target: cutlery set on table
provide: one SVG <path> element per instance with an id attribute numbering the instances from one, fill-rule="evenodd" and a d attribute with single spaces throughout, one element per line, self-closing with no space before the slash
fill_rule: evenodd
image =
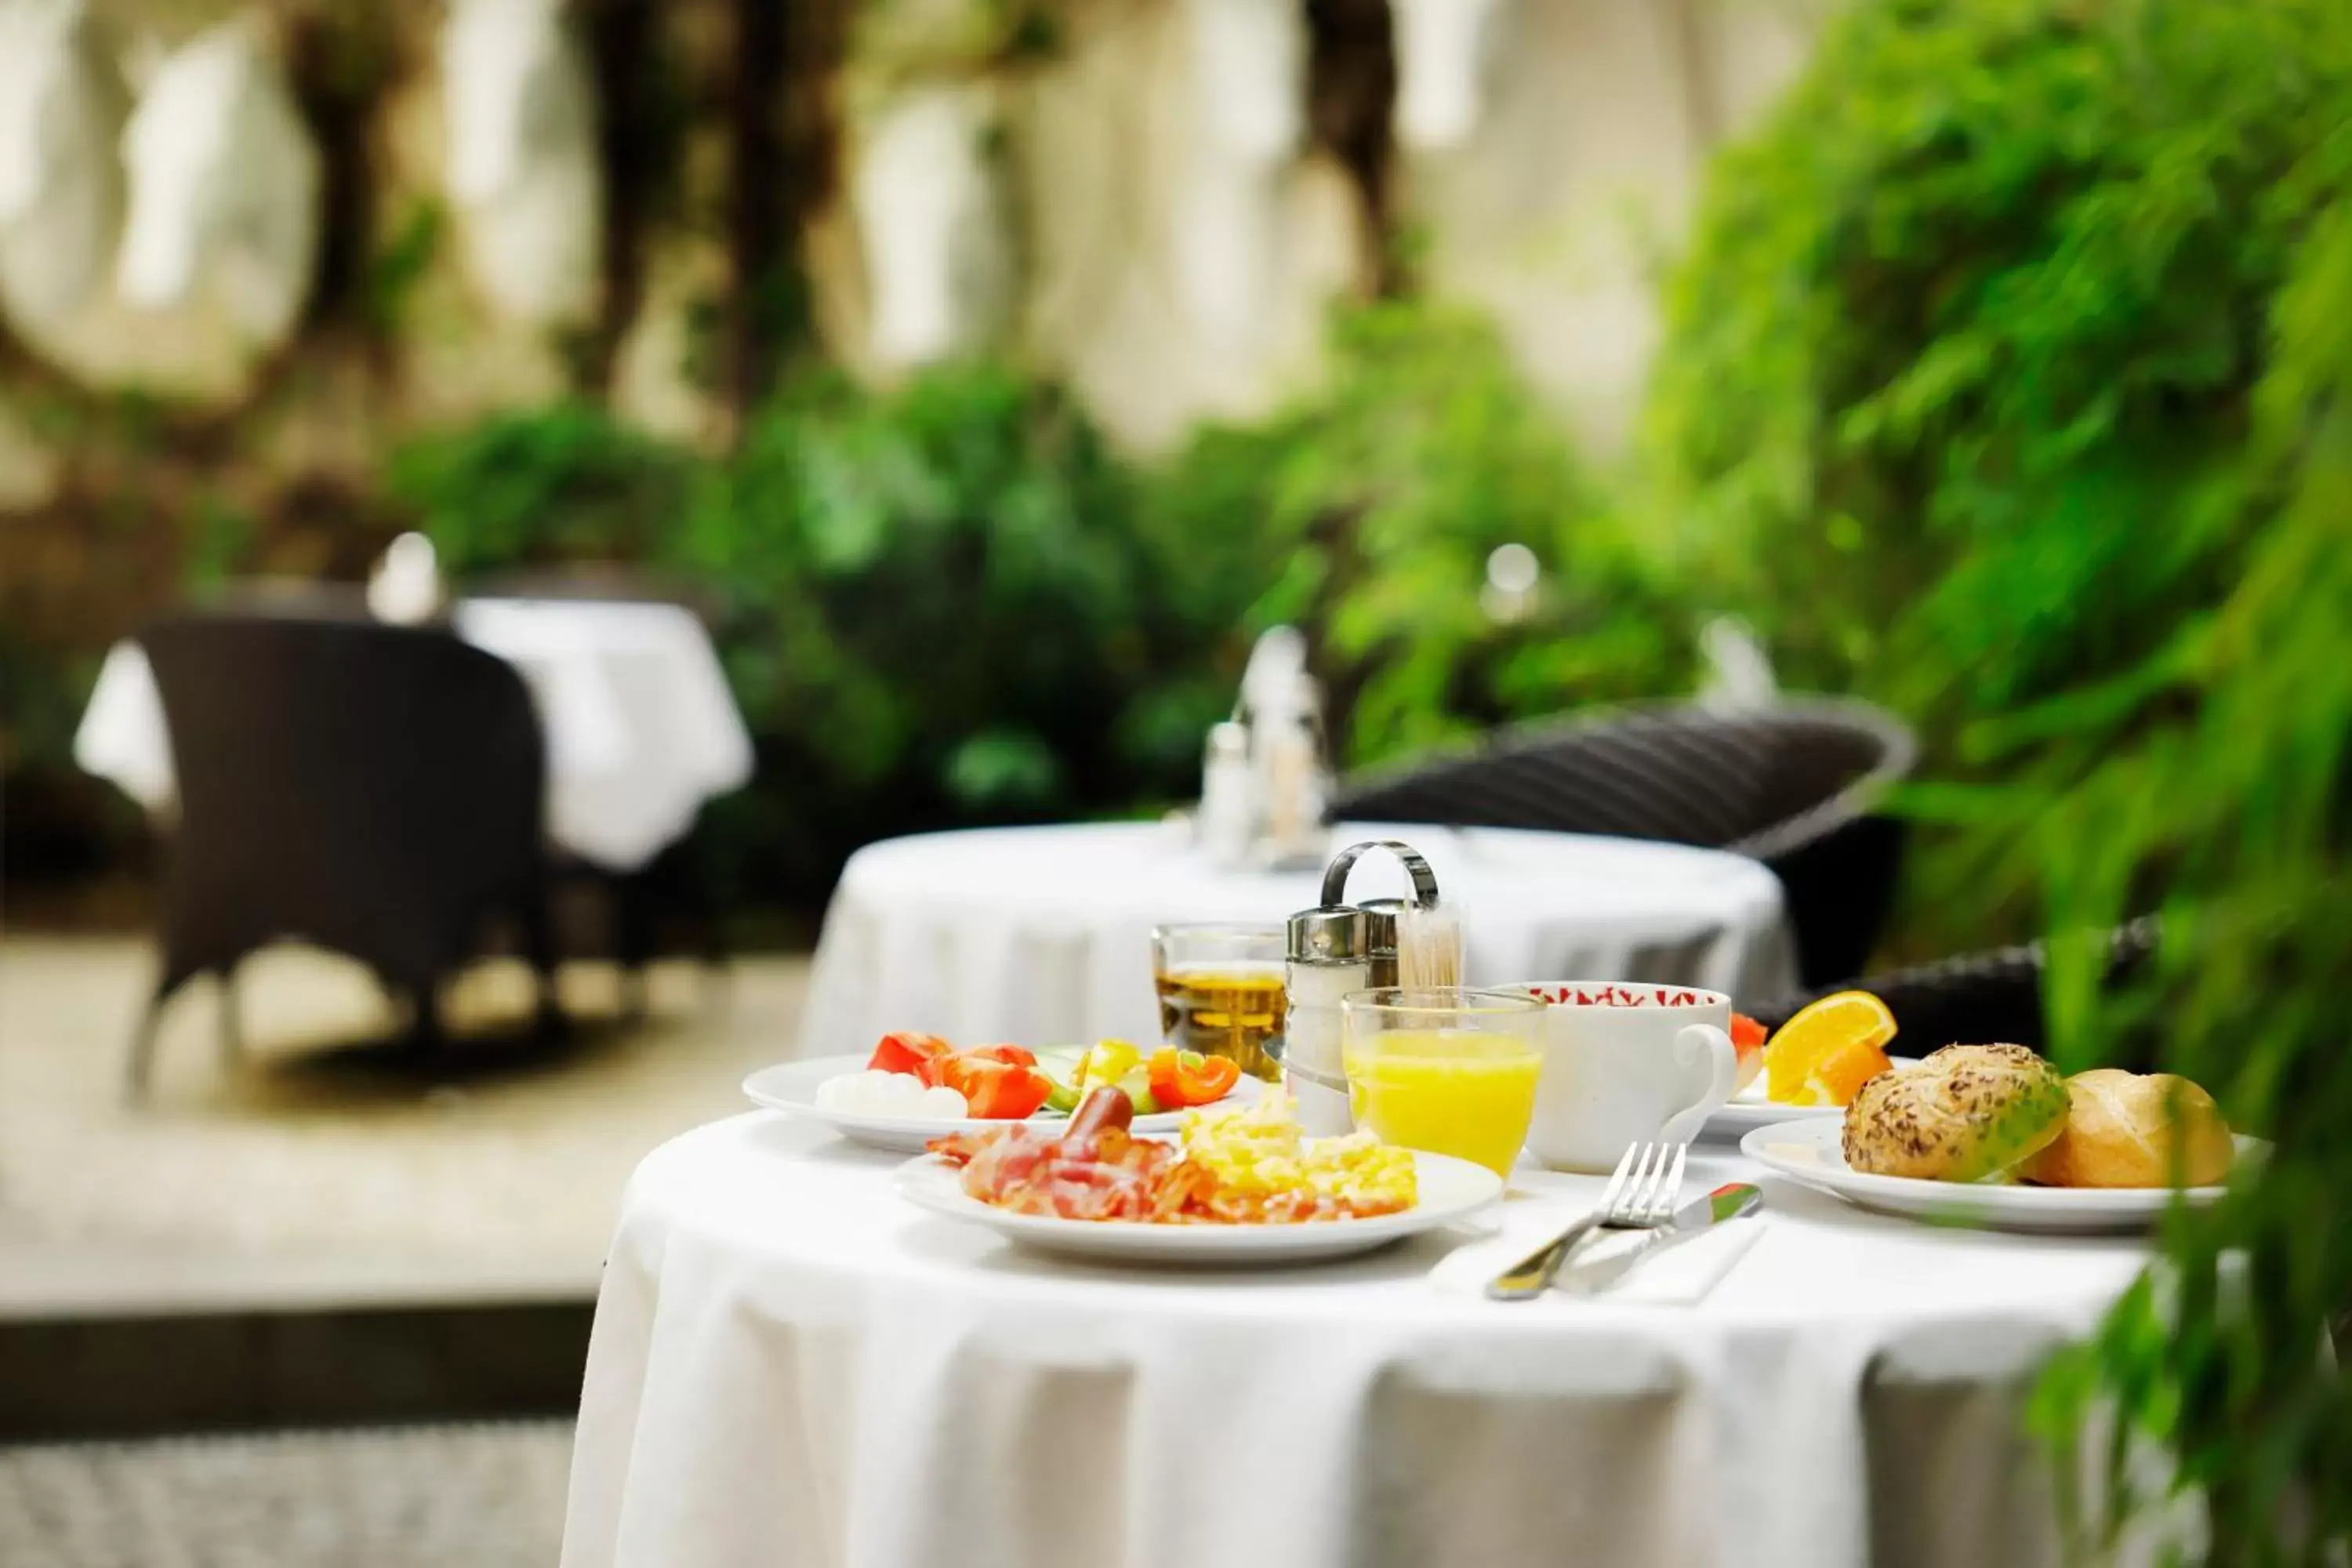
<path id="1" fill-rule="evenodd" d="M 1570 1293 L 1582 1295 L 1615 1286 L 1641 1261 L 1707 1232 L 1710 1226 L 1755 1214 L 1761 1205 L 1761 1191 L 1750 1183 L 1728 1183 L 1689 1203 L 1679 1203 L 1689 1144 L 1638 1143 L 1627 1148 L 1598 1205 L 1485 1282 L 1484 1294 L 1497 1301 L 1538 1300 L 1551 1289 L 1576 1249 L 1597 1231 L 1638 1232 L 1637 1241 L 1583 1265 L 1569 1282 Z"/>

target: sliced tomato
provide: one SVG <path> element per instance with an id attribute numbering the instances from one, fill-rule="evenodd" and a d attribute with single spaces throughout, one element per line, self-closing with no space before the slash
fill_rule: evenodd
<path id="1" fill-rule="evenodd" d="M 1735 1013 L 1732 1016 L 1728 1032 L 1737 1055 L 1737 1070 L 1735 1079 L 1735 1093 L 1744 1092 L 1763 1071 L 1765 1047 L 1768 1036 L 1766 1028 L 1755 1019 Z"/>
<path id="2" fill-rule="evenodd" d="M 1205 1105 L 1223 1097 L 1234 1088 L 1240 1075 L 1239 1064 L 1228 1058 L 1210 1057 L 1202 1053 L 1164 1047 L 1154 1053 L 1146 1066 L 1151 1095 L 1164 1110 Z"/>
<path id="3" fill-rule="evenodd" d="M 1009 1065 L 1034 1068 L 1037 1060 L 1034 1053 L 1018 1046 L 1007 1044 L 999 1044 L 971 1047 L 965 1053 Z"/>
<path id="4" fill-rule="evenodd" d="M 884 1035 L 868 1060 L 868 1069 L 915 1075 L 929 1086 L 940 1083 L 939 1065 L 954 1055 L 953 1048 L 944 1038 L 915 1032 L 898 1032 Z"/>
<path id="5" fill-rule="evenodd" d="M 1729 1035 L 1737 1052 L 1745 1056 L 1760 1049 L 1766 1042 L 1767 1031 L 1759 1022 L 1744 1015 L 1733 1013 Z"/>
<path id="6" fill-rule="evenodd" d="M 1032 1067 L 993 1060 L 972 1051 L 950 1056 L 940 1066 L 940 1082 L 964 1095 L 972 1117 L 988 1120 L 1019 1120 L 1032 1115 L 1043 1106 L 1053 1089 L 1052 1079 Z"/>

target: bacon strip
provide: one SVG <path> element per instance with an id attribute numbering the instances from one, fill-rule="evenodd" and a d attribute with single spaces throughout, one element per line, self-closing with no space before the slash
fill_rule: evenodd
<path id="1" fill-rule="evenodd" d="M 927 1145 L 930 1152 L 961 1169 L 961 1188 L 973 1198 L 1015 1213 L 1085 1221 L 1120 1221 L 1161 1224 L 1286 1224 L 1362 1217 L 1399 1212 L 1407 1205 L 1392 1198 L 1344 1198 L 1301 1187 L 1258 1194 L 1229 1190 L 1211 1170 L 1187 1158 L 1174 1145 L 1134 1137 L 1118 1126 L 1056 1136 L 1033 1127 L 1016 1126 L 940 1138 Z"/>

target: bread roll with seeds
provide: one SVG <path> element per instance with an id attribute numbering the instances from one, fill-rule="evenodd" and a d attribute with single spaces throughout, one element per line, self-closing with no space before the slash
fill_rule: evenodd
<path id="1" fill-rule="evenodd" d="M 2116 1068 L 2085 1070 L 2068 1080 L 2070 1110 L 2060 1136 L 2019 1167 L 2021 1178 L 2046 1185 L 2105 1188 L 2168 1186 L 2176 1178 L 2176 1150 L 2179 1178 L 2189 1186 L 2216 1184 L 2226 1179 L 2236 1156 L 2231 1131 L 2210 1096 L 2196 1083 L 2172 1074 L 2138 1075 Z"/>
<path id="2" fill-rule="evenodd" d="M 2031 1050 L 2013 1044 L 1946 1046 L 1915 1066 L 1879 1075 L 1866 1082 L 1846 1110 L 1842 1144 L 1849 1166 L 1858 1173 L 1958 1183 L 1976 1181 L 2015 1165 L 2055 1139 L 2065 1125 L 2070 1105 L 2065 1081 L 2052 1065 Z"/>

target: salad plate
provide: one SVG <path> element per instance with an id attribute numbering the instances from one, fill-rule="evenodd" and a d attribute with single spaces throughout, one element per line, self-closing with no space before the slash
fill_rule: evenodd
<path id="1" fill-rule="evenodd" d="M 1993 1229 L 2045 1234 L 2112 1234 L 2142 1231 L 2157 1222 L 2171 1204 L 2175 1193 L 2169 1188 L 2063 1188 L 1989 1183 L 1951 1183 L 1858 1173 L 1849 1167 L 1843 1153 L 1843 1118 L 1810 1117 L 1802 1121 L 1753 1129 L 1740 1142 L 1740 1152 L 1779 1174 L 1868 1210 L 1935 1222 Z M 2184 1189 L 2183 1196 L 2192 1205 L 2211 1204 L 2226 1192 L 2221 1185 Z M 2262 1141 L 2242 1136 L 2237 1140 L 2241 1160 L 2259 1154 Z"/>
<path id="2" fill-rule="evenodd" d="M 1081 1220 L 1017 1213 L 982 1202 L 963 1191 L 957 1167 L 936 1156 L 925 1156 L 900 1167 L 894 1184 L 908 1202 L 946 1217 L 986 1226 L 1017 1245 L 1061 1255 L 1121 1262 L 1273 1266 L 1354 1256 L 1454 1223 L 1499 1200 L 1505 1184 L 1493 1171 L 1462 1159 L 1416 1152 L 1413 1156 L 1419 1199 L 1404 1211 L 1378 1216 L 1262 1224 L 1158 1224 L 1113 1220 Z"/>
<path id="3" fill-rule="evenodd" d="M 1719 1138 L 1738 1138 L 1755 1129 L 1793 1121 L 1827 1118 L 1842 1121 L 1844 1108 L 1832 1105 L 1802 1105 L 1776 1102 L 1767 1099 L 1765 1075 L 1761 1073 L 1728 1101 L 1710 1114 L 1704 1127 L 1704 1134 Z M 1916 1065 L 1916 1058 L 1895 1057 L 1890 1058 L 1894 1070 Z"/>
<path id="4" fill-rule="evenodd" d="M 848 1141 L 888 1152 L 919 1154 L 933 1139 L 1013 1125 L 1009 1121 L 974 1118 L 928 1118 L 861 1114 L 817 1106 L 817 1089 L 829 1079 L 866 1070 L 867 1057 L 843 1055 L 771 1066 L 750 1074 L 742 1082 L 742 1090 L 756 1105 L 824 1126 Z M 1133 1130 L 1139 1133 L 1174 1133 L 1179 1128 L 1181 1112 L 1171 1111 L 1136 1118 Z M 1267 1087 L 1244 1074 L 1221 1103 L 1253 1099 Z M 1066 1119 L 1061 1112 L 1041 1111 L 1026 1120 L 1032 1124 L 1049 1126 Z M 1052 1060 L 1051 1053 L 1040 1053 L 1042 1060 Z"/>

